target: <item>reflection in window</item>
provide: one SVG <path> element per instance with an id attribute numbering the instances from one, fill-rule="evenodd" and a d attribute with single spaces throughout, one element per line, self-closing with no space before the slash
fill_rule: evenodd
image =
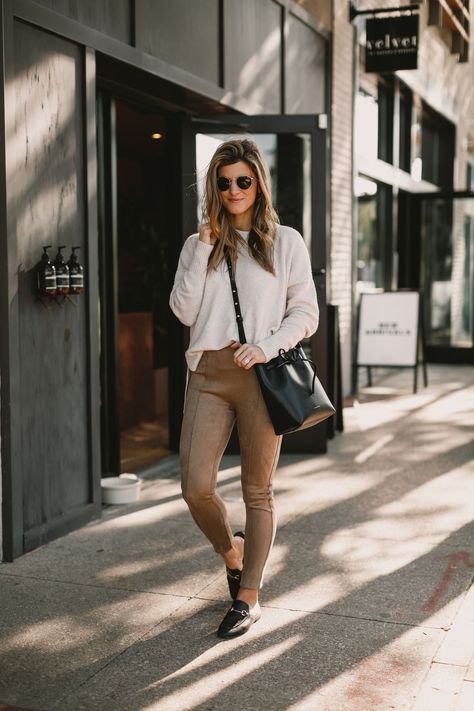
<path id="1" fill-rule="evenodd" d="M 474 164 L 470 162 L 467 162 L 466 167 L 466 190 L 471 191 L 469 190 L 474 191 Z"/>
<path id="2" fill-rule="evenodd" d="M 474 325 L 474 305 L 473 301 L 474 287 L 474 215 L 465 215 L 464 220 L 464 244 L 463 275 L 461 297 L 462 301 L 461 305 L 460 324 L 460 340 L 468 346 L 473 345 Z"/>
<path id="3" fill-rule="evenodd" d="M 406 172 L 410 172 L 411 156 L 411 132 L 412 110 L 412 100 L 410 91 L 401 85 L 399 96 L 399 167 Z"/>
<path id="4" fill-rule="evenodd" d="M 444 201 L 434 201 L 423 205 L 424 255 L 424 283 L 425 305 L 427 312 L 428 342 L 434 344 L 449 344 L 450 340 L 452 245 L 452 205 Z"/>
<path id="5" fill-rule="evenodd" d="M 422 143 L 421 147 L 422 169 L 422 178 L 446 189 L 452 189 L 453 183 L 454 154 L 455 150 L 455 129 L 453 124 L 436 112 L 423 105 L 422 116 Z"/>
<path id="6" fill-rule="evenodd" d="M 413 109 L 413 122 L 411 130 L 412 136 L 411 142 L 413 154 L 411 157 L 411 177 L 418 182 L 422 180 L 422 161 L 421 152 L 422 134 L 421 125 L 422 107 L 420 98 L 415 94 L 412 95 Z"/>
<path id="7" fill-rule="evenodd" d="M 390 233 L 391 217 L 390 211 L 391 197 L 390 187 L 358 175 L 355 185 L 355 190 L 358 201 L 357 242 L 357 289 L 358 293 L 376 288 L 390 288 L 392 276 L 392 263 Z"/>
<path id="8" fill-rule="evenodd" d="M 393 163 L 393 122 L 394 100 L 394 93 L 393 80 L 385 79 L 378 82 L 378 158 L 389 163 Z"/>
<path id="9" fill-rule="evenodd" d="M 247 137 L 255 141 L 259 146 L 269 166 L 273 201 L 281 223 L 297 229 L 302 235 L 309 250 L 311 246 L 311 138 L 309 134 L 294 134 L 290 133 L 274 134 L 222 134 L 196 134 L 196 146 L 198 210 L 197 221 L 201 221 L 201 205 L 204 189 L 204 182 L 209 163 L 215 151 L 220 144 L 233 138 L 241 139 Z"/>
<path id="10" fill-rule="evenodd" d="M 442 345 L 461 347 L 472 347 L 473 342 L 474 236 L 474 199 L 460 199 L 440 199 L 424 202 L 422 213 L 423 263 L 425 310 L 429 344 Z"/>

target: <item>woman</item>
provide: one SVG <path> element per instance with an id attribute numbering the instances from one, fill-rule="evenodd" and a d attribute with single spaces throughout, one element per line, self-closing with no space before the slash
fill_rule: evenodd
<path id="1" fill-rule="evenodd" d="M 280 452 L 282 436 L 275 433 L 263 400 L 254 367 L 275 357 L 281 348 L 287 350 L 316 331 L 318 323 L 318 307 L 308 251 L 300 234 L 292 228 L 280 225 L 272 203 L 268 168 L 257 144 L 247 139 L 228 141 L 220 145 L 209 164 L 203 206 L 204 221 L 198 233 L 189 236 L 182 249 L 170 299 L 170 307 L 182 323 L 190 327 L 190 342 L 186 355 L 188 376 L 180 444 L 183 496 L 196 523 L 225 561 L 228 584 L 233 603 L 217 630 L 218 637 L 228 639 L 246 632 L 260 616 L 258 594 L 276 530 L 272 483 Z M 217 471 L 236 419 L 241 455 L 241 480 L 246 512 L 245 532 L 232 533 L 223 501 L 216 492 Z M 226 255 L 231 257 L 247 342 L 240 344 Z"/>

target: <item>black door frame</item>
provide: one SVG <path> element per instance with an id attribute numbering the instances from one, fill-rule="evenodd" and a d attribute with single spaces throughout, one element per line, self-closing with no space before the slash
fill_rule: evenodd
<path id="1" fill-rule="evenodd" d="M 423 289 L 423 248 L 421 234 L 421 206 L 423 202 L 439 199 L 451 200 L 458 199 L 474 199 L 474 191 L 451 191 L 427 192 L 406 194 L 408 222 L 407 238 L 403 245 L 403 263 L 409 266 L 400 286 L 418 289 Z M 438 346 L 427 344 L 426 349 L 427 362 L 457 364 L 474 364 L 474 348 L 465 348 L 442 345 Z M 472 295 L 472 303 L 474 309 L 474 289 Z M 472 335 L 474 341 L 474 331 Z"/>
<path id="2" fill-rule="evenodd" d="M 285 115 L 247 115 L 221 114 L 217 117 L 193 117 L 182 122 L 182 175 L 185 182 L 183 186 L 183 226 L 187 225 L 181 240 L 196 231 L 197 197 L 194 187 L 196 164 L 196 133 L 235 133 L 309 134 L 311 138 L 311 174 L 312 196 L 311 229 L 311 257 L 313 274 L 320 307 L 320 320 L 318 330 L 311 338 L 311 347 L 313 359 L 318 368 L 318 376 L 323 384 L 327 384 L 327 331 L 326 302 L 326 249 L 328 225 L 328 174 L 326 169 L 328 156 L 328 135 L 326 127 L 326 115 L 307 114 Z M 323 453 L 327 451 L 327 422 L 316 427 L 293 433 L 283 439 L 282 453 Z M 238 452 L 238 442 L 234 431 L 226 453 Z M 181 403 L 184 397 L 184 380 L 185 366 L 182 364 L 181 386 L 177 393 Z M 186 337 L 185 348 L 188 341 Z"/>
<path id="3" fill-rule="evenodd" d="M 100 331 L 101 450 L 102 476 L 120 475 L 120 428 L 118 408 L 118 264 L 117 251 L 118 247 L 117 224 L 116 117 L 115 98 L 109 91 L 98 90 L 97 101 L 98 201 L 99 243 L 99 265 Z"/>

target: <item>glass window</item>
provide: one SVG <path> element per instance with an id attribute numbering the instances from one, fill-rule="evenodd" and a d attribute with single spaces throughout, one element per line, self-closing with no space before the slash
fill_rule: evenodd
<path id="1" fill-rule="evenodd" d="M 452 189 L 453 184 L 454 150 L 455 130 L 453 125 L 436 112 L 424 106 L 422 113 L 422 142 L 421 149 L 422 171 L 422 178 L 446 189 Z"/>
<path id="2" fill-rule="evenodd" d="M 399 168 L 410 173 L 411 161 L 411 142 L 412 108 L 412 103 L 411 92 L 401 85 L 399 95 Z"/>
<path id="3" fill-rule="evenodd" d="M 468 346 L 473 345 L 474 325 L 474 305 L 473 301 L 474 287 L 474 215 L 464 215 L 464 260 L 461 293 L 460 292 L 461 302 L 460 327 L 459 339 Z"/>
<path id="4" fill-rule="evenodd" d="M 416 181 L 421 181 L 422 177 L 422 152 L 421 148 L 422 140 L 422 131 L 421 127 L 422 119 L 422 106 L 420 98 L 416 94 L 412 95 L 413 108 L 412 112 L 413 120 L 411 131 L 412 140 L 411 141 L 412 150 L 411 163 L 411 177 Z"/>
<path id="5" fill-rule="evenodd" d="M 467 162 L 466 169 L 466 189 L 469 190 L 474 190 L 474 166 L 471 162 Z"/>
<path id="6" fill-rule="evenodd" d="M 169 455 L 169 428 L 168 391 L 170 383 L 170 322 L 168 301 L 173 275 L 170 269 L 169 206 L 173 198 L 173 190 L 168 171 L 170 154 L 167 117 L 116 99 L 116 138 L 117 152 L 116 169 L 117 191 L 117 293 L 118 299 L 117 332 L 118 411 L 120 426 L 120 455 L 122 472 L 135 471 L 154 464 L 163 457 Z"/>
<path id="7" fill-rule="evenodd" d="M 393 118 L 394 96 L 393 82 L 380 81 L 378 85 L 378 158 L 389 163 L 393 163 Z"/>
<path id="8" fill-rule="evenodd" d="M 439 147 L 439 136 L 435 124 L 427 114 L 423 115 L 422 132 L 422 178 L 433 183 L 438 183 Z"/>
<path id="9" fill-rule="evenodd" d="M 362 176 L 358 176 L 356 180 L 356 195 L 358 199 L 357 259 L 357 293 L 376 288 L 390 289 L 391 285 L 392 254 L 391 235 L 391 187 Z"/>
<path id="10" fill-rule="evenodd" d="M 435 345 L 444 345 L 469 348 L 473 346 L 474 243 L 474 199 L 470 198 L 444 199 L 440 198 L 423 202 L 422 217 L 423 261 L 423 286 L 425 302 L 428 343 Z"/>

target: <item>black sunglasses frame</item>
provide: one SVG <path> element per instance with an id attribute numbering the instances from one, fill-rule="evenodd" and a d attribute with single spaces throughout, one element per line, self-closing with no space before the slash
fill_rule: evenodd
<path id="1" fill-rule="evenodd" d="M 216 181 L 218 190 L 224 192 L 230 189 L 230 188 L 234 179 L 240 190 L 247 190 L 251 187 L 253 182 L 256 178 L 246 175 L 242 175 L 232 179 L 227 177 L 223 176 L 218 177 Z M 225 183 L 226 187 L 222 187 L 218 184 L 221 181 L 226 181 Z M 240 181 L 244 180 L 246 184 L 242 185 Z M 246 181 L 250 181 L 250 184 L 247 184 Z M 221 182 L 221 186 L 223 183 Z"/>

